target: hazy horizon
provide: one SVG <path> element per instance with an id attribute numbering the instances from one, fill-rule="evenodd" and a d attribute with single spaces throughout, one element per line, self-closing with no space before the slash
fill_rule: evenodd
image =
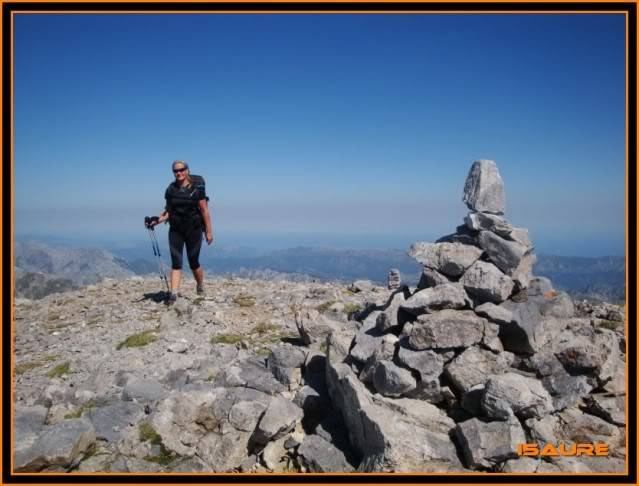
<path id="1" fill-rule="evenodd" d="M 309 233 L 236 233 L 217 235 L 212 247 L 202 246 L 203 255 L 231 248 L 243 248 L 261 251 L 265 251 L 303 247 L 362 250 L 366 249 L 405 250 L 415 241 L 433 241 L 444 235 L 412 234 L 396 235 Z M 78 234 L 74 235 L 31 233 L 15 234 L 15 241 L 40 241 L 47 244 L 74 247 L 91 247 L 102 248 L 110 251 L 122 249 L 140 249 L 143 254 L 147 250 L 152 257 L 151 244 L 146 230 L 142 228 L 138 232 L 116 235 L 110 232 L 99 235 Z M 590 240 L 560 239 L 533 239 L 536 254 L 572 257 L 585 257 L 626 256 L 623 239 L 620 246 L 617 238 L 604 238 L 600 236 L 593 236 Z M 168 251 L 167 233 L 168 228 L 161 227 L 155 231 L 161 247 Z"/>

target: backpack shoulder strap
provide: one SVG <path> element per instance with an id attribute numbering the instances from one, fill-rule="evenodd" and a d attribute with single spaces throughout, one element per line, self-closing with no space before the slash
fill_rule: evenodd
<path id="1" fill-rule="evenodd" d="M 206 195 L 206 186 L 205 181 L 203 177 L 199 175 L 190 175 L 193 185 L 199 189 L 201 189 L 204 193 Z M 207 203 L 209 201 L 209 197 L 207 195 L 206 198 Z"/>

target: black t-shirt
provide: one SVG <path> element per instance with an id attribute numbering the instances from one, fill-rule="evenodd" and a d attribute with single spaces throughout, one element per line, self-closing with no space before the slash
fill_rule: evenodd
<path id="1" fill-rule="evenodd" d="M 205 185 L 193 183 L 190 187 L 179 186 L 174 182 L 167 187 L 165 192 L 166 206 L 166 210 L 169 211 L 169 222 L 172 226 L 176 225 L 191 224 L 203 224 L 201 213 L 199 207 L 199 201 L 204 199 L 208 200 L 205 191 Z"/>

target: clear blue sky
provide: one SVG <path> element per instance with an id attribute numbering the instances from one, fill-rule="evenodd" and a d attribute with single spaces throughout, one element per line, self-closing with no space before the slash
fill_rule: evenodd
<path id="1" fill-rule="evenodd" d="M 165 186 L 172 180 L 170 162 L 178 157 L 189 161 L 193 172 L 204 175 L 211 194 L 217 242 L 252 245 L 275 241 L 282 246 L 311 243 L 401 247 L 417 239 L 432 239 L 455 230 L 468 210 L 461 201 L 464 179 L 475 158 L 495 159 L 505 182 L 508 219 L 515 225 L 529 228 L 540 252 L 579 255 L 624 254 L 625 115 L 625 19 L 618 15 L 66 15 L 17 15 L 15 21 L 15 234 L 43 234 L 122 239 L 144 236 L 142 217 L 161 211 Z"/>

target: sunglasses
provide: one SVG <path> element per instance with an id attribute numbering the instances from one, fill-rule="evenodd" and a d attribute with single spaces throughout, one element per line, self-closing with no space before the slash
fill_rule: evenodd
<path id="1" fill-rule="evenodd" d="M 176 174 L 181 173 L 187 170 L 185 167 L 184 168 L 174 169 L 173 168 L 173 173 Z"/>

